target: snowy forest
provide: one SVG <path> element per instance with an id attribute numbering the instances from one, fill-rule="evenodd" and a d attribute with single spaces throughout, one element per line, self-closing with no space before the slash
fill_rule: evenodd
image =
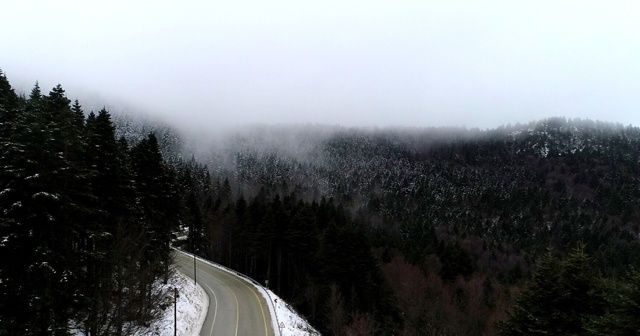
<path id="1" fill-rule="evenodd" d="M 198 137 L 168 125 L 102 111 L 84 111 L 79 101 L 71 102 L 60 85 L 43 94 L 37 83 L 29 95 L 17 94 L 5 76 L 0 74 L 0 327 L 0 335 L 67 335 L 72 327 L 88 331 L 93 335 L 126 335 L 153 319 L 163 298 L 153 291 L 155 281 L 164 281 L 171 270 L 171 244 L 264 281 L 325 335 L 633 335 L 640 331 L 640 272 L 640 128 L 594 121 L 557 118 L 487 130 L 447 128 L 362 129 L 315 125 L 257 125 L 226 132 L 225 136 Z"/>
<path id="2" fill-rule="evenodd" d="M 0 186 L 0 256 L 0 335 L 68 335 L 72 327 L 93 335 L 130 335 L 156 317 L 162 298 L 154 289 L 153 283 L 168 276 L 171 264 L 170 243 L 178 224 L 177 205 L 180 193 L 175 181 L 175 170 L 166 165 L 160 153 L 157 140 L 152 133 L 134 144 L 116 138 L 115 127 L 108 112 L 104 110 L 86 115 L 77 100 L 72 105 L 60 84 L 44 95 L 37 83 L 28 97 L 17 96 L 4 75 L 0 75 Z"/>

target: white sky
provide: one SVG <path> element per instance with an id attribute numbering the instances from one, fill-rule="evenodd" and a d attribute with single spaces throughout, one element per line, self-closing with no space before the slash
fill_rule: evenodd
<path id="1" fill-rule="evenodd" d="M 249 123 L 319 123 L 352 126 L 462 126 L 483 128 L 556 116 L 590 118 L 640 126 L 640 2 L 636 1 L 333 1 L 73 1 L 4 1 L 0 9 L 0 67 L 19 91 L 29 91 L 37 79 L 45 92 L 60 82 L 71 97 L 89 106 L 97 99 L 162 116 L 200 128 Z"/>

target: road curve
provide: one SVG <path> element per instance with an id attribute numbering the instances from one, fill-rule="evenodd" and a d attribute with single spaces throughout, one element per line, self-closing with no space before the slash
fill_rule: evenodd
<path id="1" fill-rule="evenodd" d="M 252 284 L 237 276 L 201 261 L 197 260 L 196 276 L 198 284 L 200 284 L 210 298 L 210 303 L 208 312 L 200 334 L 202 336 L 275 336 L 273 331 L 269 307 L 267 302 Z M 179 251 L 175 252 L 175 264 L 178 270 L 193 278 L 194 262 L 191 255 Z"/>

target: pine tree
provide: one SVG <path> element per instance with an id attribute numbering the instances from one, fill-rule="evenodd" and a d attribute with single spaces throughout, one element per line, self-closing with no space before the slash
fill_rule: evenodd
<path id="1" fill-rule="evenodd" d="M 116 323 L 120 316 L 112 311 L 114 306 L 121 307 L 117 303 L 119 290 L 119 283 L 121 276 L 119 271 L 127 261 L 116 248 L 120 239 L 132 239 L 138 237 L 123 237 L 122 223 L 129 223 L 133 216 L 134 201 L 132 186 L 128 183 L 126 167 L 123 163 L 125 152 L 121 152 L 115 137 L 115 129 L 108 111 L 102 109 L 96 117 L 92 112 L 87 123 L 87 144 L 84 159 L 92 171 L 88 180 L 93 196 L 92 207 L 94 211 L 91 217 L 85 220 L 83 244 L 84 264 L 87 270 L 83 288 L 83 296 L 86 300 L 87 310 L 86 316 L 82 317 L 84 328 L 92 335 L 100 334 L 100 327 L 106 325 L 122 326 L 122 322 Z M 77 101 L 73 107 L 75 117 L 79 117 L 81 110 Z"/>
<path id="2" fill-rule="evenodd" d="M 187 213 L 187 223 L 189 227 L 188 243 L 193 253 L 197 253 L 203 249 L 204 241 L 204 227 L 202 211 L 201 210 L 196 197 L 195 192 L 189 192 L 187 198 L 186 205 Z"/>
<path id="3" fill-rule="evenodd" d="M 153 133 L 132 148 L 131 153 L 136 191 L 142 214 L 141 221 L 149 238 L 149 243 L 146 253 L 148 261 L 153 265 L 159 265 L 156 270 L 160 274 L 164 274 L 166 279 L 168 272 L 170 260 L 170 245 L 173 231 L 177 228 L 179 208 L 175 205 L 179 204 L 176 192 L 175 177 L 171 171 L 164 164 L 155 135 Z"/>
<path id="4" fill-rule="evenodd" d="M 574 249 L 565 260 L 559 260 L 550 249 L 541 259 L 534 274 L 529 288 L 522 294 L 507 321 L 499 325 L 500 335 L 586 335 L 586 323 L 592 316 L 600 314 L 603 308 L 603 303 L 599 294 L 600 289 L 598 277 L 592 268 L 590 258 L 584 253 L 584 245 Z"/>
<path id="5" fill-rule="evenodd" d="M 82 130 L 85 125 L 85 119 L 84 112 L 78 100 L 76 99 L 72 107 L 72 110 L 74 125 L 77 129 Z"/>
<path id="6" fill-rule="evenodd" d="M 78 265 L 75 253 L 80 232 L 79 224 L 86 210 L 83 203 L 86 195 L 82 163 L 78 159 L 82 144 L 81 131 L 69 123 L 71 113 L 69 102 L 60 86 L 55 87 L 48 96 L 43 97 L 37 83 L 26 102 L 24 112 L 18 114 L 1 162 L 6 169 L 2 179 L 3 189 L 7 192 L 0 205 L 4 212 L 4 222 L 11 224 L 10 235 L 15 238 L 7 244 L 11 254 L 21 257 L 9 261 L 6 270 L 14 276 L 6 286 L 13 289 L 7 296 L 8 307 L 12 307 L 7 330 L 21 334 L 65 334 L 69 319 L 79 307 L 78 280 L 82 271 Z"/>
<path id="7" fill-rule="evenodd" d="M 615 336 L 636 335 L 640 334 L 640 321 L 637 316 L 640 316 L 640 270 L 632 269 L 627 278 L 621 281 L 607 281 L 604 296 L 606 304 L 603 314 L 592 316 L 588 320 L 586 329 L 589 331 L 589 335 L 608 335 Z"/>
<path id="8" fill-rule="evenodd" d="M 0 249 L 0 255 L 11 257 L 0 258 L 0 335 L 67 335 L 71 324 L 92 335 L 126 335 L 135 333 L 136 325 L 150 321 L 152 308 L 157 306 L 158 296 L 152 293 L 150 284 L 162 274 L 167 275 L 170 262 L 169 244 L 177 222 L 177 194 L 174 171 L 164 164 L 155 138 L 152 134 L 131 150 L 125 140 L 115 141 L 115 129 L 108 112 L 103 109 L 96 116 L 92 111 L 86 121 L 80 103 L 76 100 L 72 106 L 61 85 L 57 85 L 45 97 L 36 83 L 27 99 L 18 97 L 0 70 L 0 167 Z"/>
<path id="9" fill-rule="evenodd" d="M 25 146 L 18 142 L 15 133 L 19 125 L 19 121 L 22 116 L 23 111 L 18 108 L 17 103 L 19 99 L 4 74 L 0 70 L 0 168 L 0 210 L 0 255 L 6 256 L 0 259 L 0 335 L 7 335 L 21 324 L 16 318 L 14 304 L 20 300 L 20 296 L 24 293 L 21 275 L 15 273 L 21 262 L 26 262 L 19 253 L 23 239 L 22 234 L 17 234 L 16 230 L 22 233 L 15 219 L 11 215 L 11 208 L 20 207 L 16 187 L 20 171 L 14 160 Z M 22 305 L 17 307 L 22 311 Z"/>
<path id="10" fill-rule="evenodd" d="M 6 141 L 8 138 L 12 128 L 18 117 L 21 100 L 16 94 L 2 70 L 0 68 L 0 141 Z"/>

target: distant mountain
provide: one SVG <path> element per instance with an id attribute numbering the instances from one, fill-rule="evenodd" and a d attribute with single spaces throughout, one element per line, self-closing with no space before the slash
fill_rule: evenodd
<path id="1" fill-rule="evenodd" d="M 640 158 L 640 128 L 602 122 L 554 118 L 522 125 L 509 126 L 487 131 L 458 129 L 353 129 L 314 125 L 292 126 L 257 126 L 240 129 L 206 149 L 191 149 L 218 179 L 228 178 L 234 190 L 241 190 L 245 196 L 255 195 L 261 188 L 283 194 L 294 192 L 298 197 L 309 200 L 332 197 L 379 228 L 401 237 L 417 228 L 437 226 L 449 234 L 466 234 L 480 237 L 494 243 L 509 243 L 525 251 L 535 252 L 550 245 L 562 249 L 577 241 L 587 242 L 604 268 L 614 271 L 616 263 L 637 260 L 640 250 L 638 239 L 640 216 L 639 162 Z M 420 249 L 420 242 L 410 237 L 417 244 L 413 248 Z M 172 146 L 181 141 L 166 142 Z"/>
<path id="2" fill-rule="evenodd" d="M 407 330 L 429 330 L 442 333 L 494 333 L 493 321 L 501 319 L 516 297 L 504 293 L 522 290 L 539 258 L 549 246 L 562 254 L 580 245 L 605 277 L 616 278 L 626 273 L 630 266 L 640 265 L 640 128 L 589 120 L 568 120 L 557 117 L 524 125 L 511 125 L 492 130 L 427 128 L 361 129 L 317 125 L 282 126 L 250 126 L 211 136 L 181 135 L 169 128 L 155 128 L 161 130 L 161 147 L 179 165 L 185 165 L 180 158 L 196 158 L 186 165 L 206 164 L 211 175 L 211 194 L 219 200 L 202 207 L 211 213 L 203 249 L 206 256 L 242 269 L 242 260 L 267 260 L 265 254 L 243 249 L 242 239 L 263 241 L 265 233 L 260 231 L 272 225 L 293 225 L 291 230 L 298 230 L 296 198 L 316 210 L 327 198 L 347 211 L 366 237 L 380 268 L 392 289 Z M 288 282 L 283 287 L 281 296 L 299 303 L 303 313 L 311 314 L 312 321 L 329 324 L 306 297 L 310 290 L 321 290 L 327 295 L 333 293 L 328 287 L 315 288 L 313 277 L 324 276 L 311 272 L 311 279 Z M 275 234 L 274 250 L 286 249 L 287 244 L 302 245 L 321 246 L 329 233 L 321 222 L 303 245 L 278 234 L 279 228 L 266 235 Z M 426 300 L 419 309 L 428 309 L 411 318 L 406 309 L 412 302 L 409 288 L 400 286 L 409 274 L 420 292 L 441 293 Z M 456 295 L 472 298 L 482 283 L 482 295 L 489 295 L 478 314 L 470 303 L 455 306 Z M 275 207 L 257 217 L 255 237 L 234 224 L 253 217 L 251 208 Z M 425 316 L 449 316 L 427 329 L 418 326 L 424 325 Z M 294 254 L 284 259 L 294 270 L 300 266 Z M 122 127 L 131 138 L 144 127 Z M 269 277 L 259 266 L 242 270 Z M 390 322 L 382 330 L 393 331 L 397 322 Z M 345 268 L 359 263 L 353 259 L 351 262 L 343 261 Z M 236 243 L 232 237 L 234 230 L 241 230 Z M 332 265 L 337 259 L 317 259 Z M 231 245 L 242 246 L 232 254 Z M 338 244 L 333 249 L 349 249 Z M 339 281 L 330 277 L 324 281 Z"/>

